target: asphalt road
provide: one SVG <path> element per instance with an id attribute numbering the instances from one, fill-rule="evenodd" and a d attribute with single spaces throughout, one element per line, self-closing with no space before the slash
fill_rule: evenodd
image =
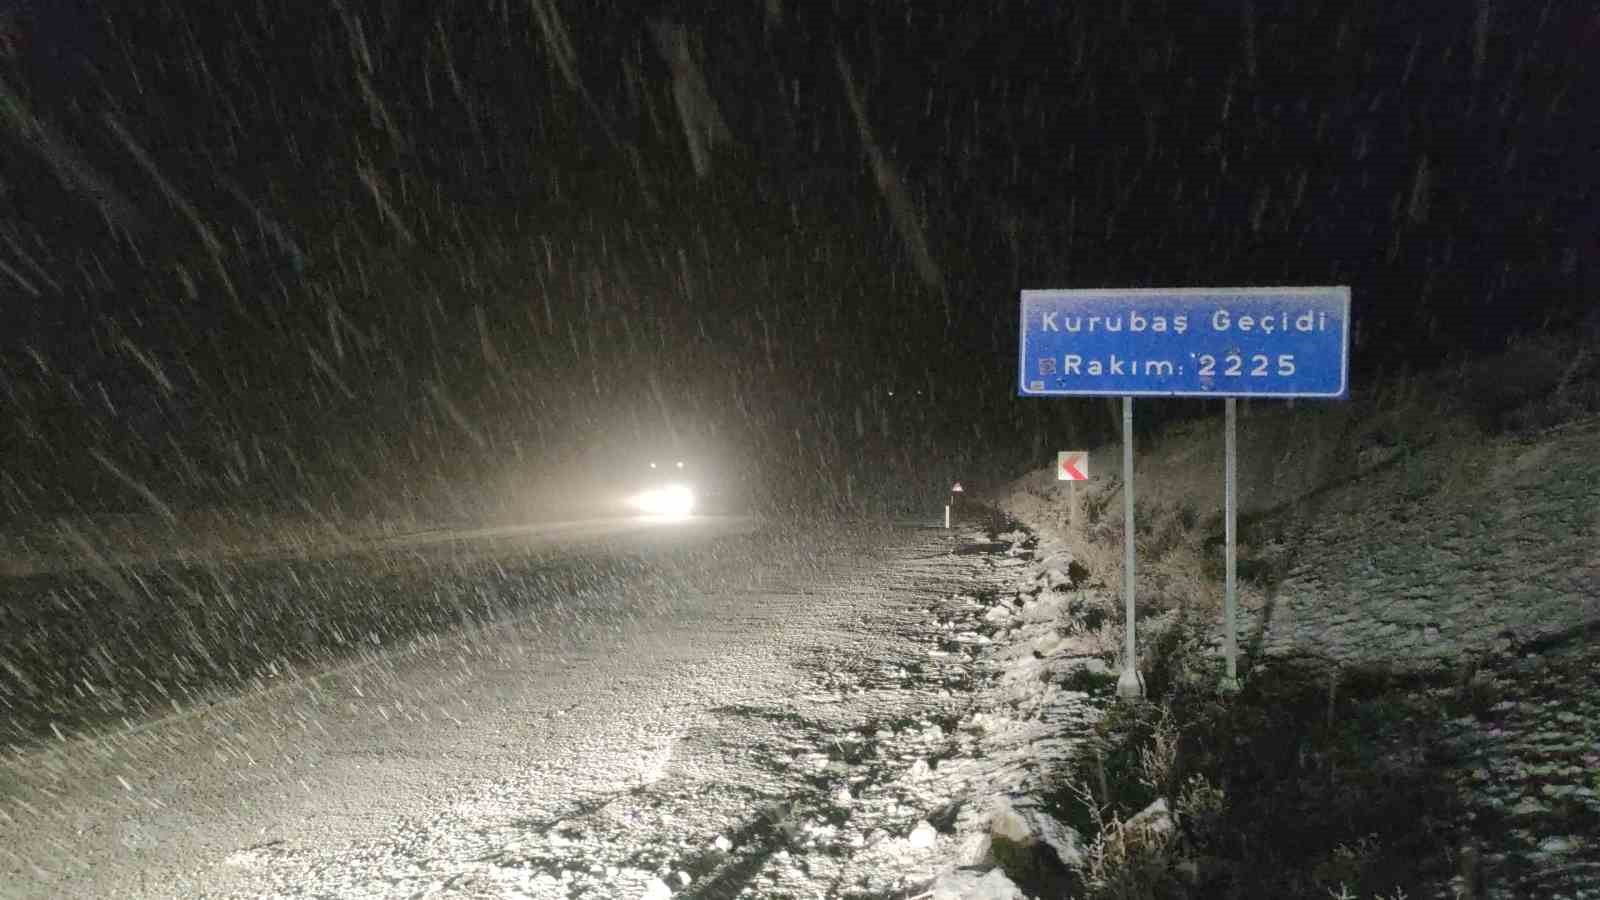
<path id="1" fill-rule="evenodd" d="M 708 517 L 677 521 L 634 517 L 348 538 L 287 553 L 264 534 L 255 545 L 197 555 L 178 551 L 127 556 L 92 546 L 26 576 L 0 578 L 0 702 L 8 716 L 0 723 L 0 745 L 26 746 L 109 729 L 124 731 L 145 721 L 212 705 L 241 691 L 264 687 L 301 669 L 319 670 L 454 627 L 471 627 L 531 609 L 545 618 L 612 614 L 569 602 L 635 577 L 653 562 L 692 566 L 712 541 L 751 534 L 758 526 L 748 517 Z"/>
<path id="2" fill-rule="evenodd" d="M 420 896 L 449 894 L 451 882 L 426 877 L 433 851 L 397 836 L 430 834 L 429 822 L 502 822 L 580 809 L 585 802 L 649 784 L 664 771 L 685 725 L 709 709 L 793 690 L 792 657 L 831 643 L 867 607 L 886 560 L 948 555 L 949 536 L 928 528 L 890 527 L 800 531 L 745 519 L 719 518 L 679 522 L 614 521 L 565 526 L 424 534 L 322 558 L 169 562 L 13 579 L 2 585 L 9 628 L 0 644 L 10 749 L 0 760 L 0 897 Z"/>

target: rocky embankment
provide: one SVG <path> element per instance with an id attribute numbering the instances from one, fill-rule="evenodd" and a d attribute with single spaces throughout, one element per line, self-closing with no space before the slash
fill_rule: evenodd
<path id="1" fill-rule="evenodd" d="M 1580 417 L 1537 431 L 1486 433 L 1474 421 L 1398 407 L 1259 410 L 1241 422 L 1240 640 L 1245 678 L 1292 670 L 1330 681 L 1378 674 L 1398 692 L 1441 711 L 1443 743 L 1433 764 L 1458 791 L 1466 819 L 1458 823 L 1458 877 L 1438 888 L 1441 898 L 1468 887 L 1485 897 L 1600 897 L 1600 635 L 1600 417 Z M 1209 622 L 1212 649 L 1220 648 L 1221 426 L 1211 422 L 1180 428 L 1142 449 L 1136 465 L 1141 609 L 1149 609 L 1152 626 L 1140 634 L 1143 647 L 1177 606 Z M 1002 507 L 1081 558 L 1115 567 L 1121 540 L 1121 480 L 1095 468 L 1096 481 L 1078 488 L 1076 519 L 1067 514 L 1068 491 L 1046 469 L 1018 481 Z M 1115 460 L 1115 445 L 1094 455 Z M 1177 569 L 1201 576 L 1184 582 Z"/>

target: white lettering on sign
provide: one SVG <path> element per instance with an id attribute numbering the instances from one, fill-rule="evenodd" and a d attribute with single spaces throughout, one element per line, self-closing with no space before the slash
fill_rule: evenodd
<path id="1" fill-rule="evenodd" d="M 1062 373 L 1068 375 L 1123 375 L 1170 376 L 1182 371 L 1170 360 L 1130 360 L 1111 354 L 1107 359 L 1091 358 L 1086 359 L 1079 354 L 1067 354 L 1063 356 Z"/>
<path id="2" fill-rule="evenodd" d="M 1293 315 L 1286 311 L 1273 315 L 1260 316 L 1242 315 L 1234 316 L 1226 309 L 1218 309 L 1212 314 L 1210 322 L 1213 331 L 1224 332 L 1235 330 L 1242 332 L 1259 332 L 1268 334 L 1290 332 L 1306 333 L 1325 332 L 1327 328 L 1327 312 L 1309 311 Z"/>
<path id="3" fill-rule="evenodd" d="M 1169 316 L 1160 314 L 1148 315 L 1132 312 L 1127 315 L 1083 316 L 1062 314 L 1059 310 L 1041 312 L 1040 320 L 1041 330 L 1048 332 L 1091 333 L 1105 332 L 1112 333 L 1128 332 L 1137 333 L 1169 333 L 1184 334 L 1189 329 L 1188 317 L 1184 315 Z"/>
<path id="4" fill-rule="evenodd" d="M 1232 377 L 1236 376 L 1265 377 L 1274 374 L 1285 377 L 1292 376 L 1297 372 L 1294 354 L 1279 354 L 1274 358 L 1266 354 L 1252 354 L 1248 356 L 1237 353 L 1227 353 L 1219 357 L 1212 354 L 1190 354 L 1198 366 L 1198 375 L 1205 380 L 1220 375 Z"/>
<path id="5" fill-rule="evenodd" d="M 1022 290 L 1017 381 L 1019 396 L 1176 396 L 1347 397 L 1351 324 L 1350 291 L 1346 286 L 1311 287 L 1151 288 L 1130 289 Z"/>
<path id="6" fill-rule="evenodd" d="M 1040 313 L 1040 329 L 1045 332 L 1090 333 L 1186 333 L 1189 327 L 1188 315 L 1142 314 L 1138 312 L 1123 314 L 1082 316 L 1065 314 L 1057 309 Z M 1272 333 L 1294 332 L 1303 333 L 1325 332 L 1328 328 L 1328 317 L 1326 311 L 1311 311 L 1295 314 L 1285 311 L 1272 315 L 1236 315 L 1227 309 L 1218 309 L 1211 315 L 1210 324 L 1214 332 L 1230 331 Z"/>

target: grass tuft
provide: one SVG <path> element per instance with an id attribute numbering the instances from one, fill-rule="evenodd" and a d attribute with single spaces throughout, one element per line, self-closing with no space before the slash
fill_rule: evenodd
<path id="1" fill-rule="evenodd" d="M 1322 670 L 1281 666 L 1249 677 L 1238 695 L 1220 695 L 1215 688 L 1216 663 L 1193 637 L 1164 637 L 1147 682 L 1152 701 L 1110 706 L 1073 774 L 1070 787 L 1051 798 L 1058 816 L 1092 838 L 1084 873 L 1086 896 L 1114 900 L 1141 898 L 1378 896 L 1398 891 L 1416 896 L 1428 882 L 1449 875 L 1455 824 L 1464 814 L 1453 788 L 1440 777 L 1440 729 L 1447 715 L 1424 691 L 1410 689 L 1382 669 L 1346 671 L 1335 678 Z M 1170 834 L 1131 833 L 1126 823 L 1158 799 L 1167 799 L 1175 827 Z"/>

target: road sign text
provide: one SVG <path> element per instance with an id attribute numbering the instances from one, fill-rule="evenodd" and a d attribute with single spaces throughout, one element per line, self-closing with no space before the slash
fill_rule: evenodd
<path id="1" fill-rule="evenodd" d="M 1343 287 L 1259 288 L 1023 291 L 1018 392 L 1023 396 L 1097 395 L 1341 397 L 1347 394 L 1349 290 Z"/>

